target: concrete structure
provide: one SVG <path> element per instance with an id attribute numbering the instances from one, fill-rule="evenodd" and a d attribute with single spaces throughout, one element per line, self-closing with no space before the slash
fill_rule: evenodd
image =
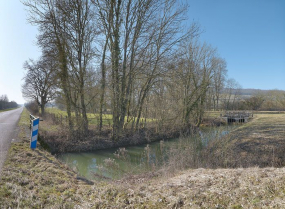
<path id="1" fill-rule="evenodd" d="M 251 112 L 245 111 L 231 111 L 225 112 L 227 113 L 221 115 L 222 118 L 228 123 L 232 123 L 236 122 L 239 123 L 243 123 L 248 122 L 249 119 L 253 117 L 253 114 Z"/>

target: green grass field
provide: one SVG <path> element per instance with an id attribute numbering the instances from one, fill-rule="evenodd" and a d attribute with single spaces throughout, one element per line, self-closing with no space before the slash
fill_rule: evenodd
<path id="1" fill-rule="evenodd" d="M 57 108 L 48 108 L 47 107 L 46 112 L 54 114 L 57 116 L 62 117 L 60 116 L 65 117 L 67 116 L 67 112 L 65 111 L 63 111 Z M 99 114 L 87 113 L 87 117 L 88 117 L 89 124 L 93 125 L 97 125 L 99 122 Z M 112 123 L 112 115 L 110 114 L 103 114 L 103 125 L 111 125 Z M 72 113 L 72 117 L 75 117 L 75 113 L 73 111 Z"/>
<path id="2" fill-rule="evenodd" d="M 223 111 L 222 111 L 205 111 L 205 117 L 213 118 L 217 118 L 221 116 L 219 115 L 223 113 Z"/>
<path id="3" fill-rule="evenodd" d="M 99 123 L 99 114 L 97 113 L 87 113 L 88 120 L 90 125 L 98 125 Z M 46 112 L 53 114 L 54 114 L 59 117 L 65 117 L 67 116 L 67 112 L 65 111 L 63 111 L 57 108 L 46 108 Z M 109 126 L 113 124 L 112 118 L 113 120 L 112 114 L 103 114 L 103 125 L 109 125 Z M 155 119 L 149 119 L 149 118 L 145 120 L 149 123 L 155 121 Z M 73 111 L 72 113 L 72 117 L 75 117 L 75 113 Z M 145 118 L 141 118 L 141 122 L 144 122 Z M 127 120 L 127 117 L 125 117 L 125 124 Z"/>

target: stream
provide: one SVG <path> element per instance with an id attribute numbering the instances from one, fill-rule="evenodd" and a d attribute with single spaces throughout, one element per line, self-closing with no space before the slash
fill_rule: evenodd
<path id="1" fill-rule="evenodd" d="M 57 156 L 58 159 L 79 173 L 79 175 L 91 180 L 106 179 L 119 179 L 123 177 L 127 174 L 138 174 L 159 168 L 166 164 L 170 157 L 174 149 L 178 153 L 180 148 L 184 150 L 193 145 L 197 151 L 207 146 L 210 141 L 219 139 L 237 127 L 234 125 L 229 125 L 227 126 L 201 128 L 198 134 L 187 137 L 155 142 L 146 145 L 132 146 L 124 148 L 114 148 L 90 152 L 72 153 L 65 153 Z"/>

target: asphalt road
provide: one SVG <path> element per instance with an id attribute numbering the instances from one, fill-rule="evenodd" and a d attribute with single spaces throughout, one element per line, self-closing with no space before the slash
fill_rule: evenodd
<path id="1" fill-rule="evenodd" d="M 0 112 L 0 175 L 4 164 L 12 139 L 16 139 L 18 133 L 17 128 L 17 124 L 21 114 L 23 110 L 23 107 L 17 109 L 3 112 Z"/>

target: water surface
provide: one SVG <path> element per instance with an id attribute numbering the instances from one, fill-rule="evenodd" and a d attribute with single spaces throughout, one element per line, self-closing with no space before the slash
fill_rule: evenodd
<path id="1" fill-rule="evenodd" d="M 205 147 L 212 140 L 216 140 L 225 135 L 236 127 L 232 125 L 230 126 L 226 126 L 206 128 L 200 130 L 199 133 L 193 136 L 162 141 L 154 142 L 146 145 L 134 146 L 123 148 L 115 148 L 95 151 L 93 152 L 69 153 L 62 154 L 58 156 L 58 159 L 65 163 L 85 177 L 92 180 L 100 178 L 103 179 L 110 179 L 108 178 L 116 179 L 120 178 L 127 174 L 138 174 L 145 171 L 157 169 L 167 162 L 169 150 L 184 147 L 191 146 L 198 143 L 200 148 Z"/>

